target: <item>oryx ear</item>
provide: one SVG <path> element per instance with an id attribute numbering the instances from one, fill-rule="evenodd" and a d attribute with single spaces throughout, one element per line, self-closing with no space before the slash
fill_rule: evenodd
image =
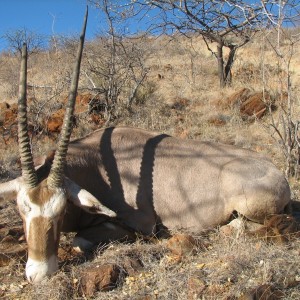
<path id="1" fill-rule="evenodd" d="M 20 179 L 18 178 L 15 179 L 7 182 L 1 183 L 0 184 L 0 202 L 8 200 L 15 200 L 18 192 L 20 188 Z"/>
<path id="2" fill-rule="evenodd" d="M 50 170 L 55 154 L 55 150 L 52 150 L 48 152 L 47 155 L 42 155 L 34 158 L 34 165 L 36 170 L 40 168 L 42 166 L 47 166 Z"/>
<path id="3" fill-rule="evenodd" d="M 68 200 L 72 202 L 76 206 L 80 207 L 86 211 L 93 214 L 102 214 L 111 217 L 116 217 L 116 213 L 100 203 L 93 195 L 86 190 L 81 188 L 81 187 L 74 182 L 68 178 L 65 178 L 65 185 L 68 198 Z"/>

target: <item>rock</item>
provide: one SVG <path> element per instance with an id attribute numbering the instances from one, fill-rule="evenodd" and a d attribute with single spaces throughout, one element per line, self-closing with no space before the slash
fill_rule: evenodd
<path id="1" fill-rule="evenodd" d="M 17 105 L 16 103 L 9 105 L 10 104 L 3 102 L 5 103 L 0 103 L 0 133 L 2 136 L 5 144 L 9 144 L 11 142 L 16 140 L 17 134 L 17 128 L 16 124 L 17 120 Z"/>
<path id="2" fill-rule="evenodd" d="M 60 132 L 61 128 L 62 128 L 63 120 L 65 112 L 65 109 L 61 108 L 53 113 L 52 114 L 49 118 L 46 123 L 46 127 L 47 131 L 51 133 L 55 133 Z"/>
<path id="3" fill-rule="evenodd" d="M 220 233 L 225 236 L 230 236 L 234 234 L 236 234 L 238 235 L 244 232 L 245 228 L 244 220 L 237 218 L 235 219 L 234 219 L 228 224 L 220 227 Z"/>
<path id="4" fill-rule="evenodd" d="M 183 234 L 174 234 L 167 242 L 166 247 L 171 251 L 173 255 L 182 256 L 186 256 L 192 254 L 195 250 L 197 245 L 196 241 L 191 235 Z"/>
<path id="5" fill-rule="evenodd" d="M 233 227 L 227 224 L 228 225 L 221 226 L 219 230 L 219 231 L 221 235 L 226 237 L 231 236 L 234 234 L 235 230 Z"/>
<path id="6" fill-rule="evenodd" d="M 247 120 L 254 117 L 257 118 L 261 118 L 268 112 L 268 108 L 274 109 L 274 105 L 272 105 L 271 97 L 268 92 L 254 92 L 247 88 L 243 88 L 226 98 L 221 105 L 225 108 L 234 107 L 239 107 L 240 113 L 243 119 Z"/>
<path id="7" fill-rule="evenodd" d="M 267 112 L 268 106 L 271 102 L 270 95 L 267 93 L 260 92 L 252 95 L 246 100 L 241 104 L 240 109 L 241 115 L 245 117 L 250 117 L 255 116 L 256 118 L 260 118 Z"/>
<path id="8" fill-rule="evenodd" d="M 93 113 L 91 113 L 90 116 L 91 121 L 95 124 L 101 126 L 103 126 L 104 125 L 106 121 L 104 117 L 102 116 L 104 115 Z"/>
<path id="9" fill-rule="evenodd" d="M 82 253 L 79 253 L 70 245 L 62 247 L 60 247 L 58 249 L 58 257 L 59 261 L 65 262 L 70 261 L 68 262 L 77 261 L 83 261 L 85 257 L 84 256 Z"/>
<path id="10" fill-rule="evenodd" d="M 129 276 L 133 276 L 140 272 L 143 268 L 142 262 L 138 259 L 137 258 L 125 257 L 122 265 L 125 271 Z"/>
<path id="11" fill-rule="evenodd" d="M 221 104 L 224 108 L 228 107 L 232 107 L 240 104 L 241 103 L 242 103 L 247 100 L 249 96 L 251 92 L 252 91 L 248 88 L 242 88 L 242 89 L 234 93 L 228 97 L 224 100 L 223 100 Z"/>
<path id="12" fill-rule="evenodd" d="M 266 240 L 282 244 L 289 241 L 293 238 L 300 238 L 300 225 L 293 216 L 284 214 L 279 214 L 277 215 L 273 215 L 266 218 L 265 222 L 263 227 L 257 230 L 250 232 L 250 234 L 266 239 Z"/>
<path id="13" fill-rule="evenodd" d="M 204 290 L 206 289 L 206 285 L 204 281 L 204 280 L 201 279 L 196 277 L 190 277 L 188 280 L 187 284 L 188 292 L 188 299 L 200 299 L 203 294 Z"/>
<path id="14" fill-rule="evenodd" d="M 5 122 L 5 113 L 8 108 L 9 110 L 9 106 L 10 107 L 8 103 L 4 102 L 1 102 L 0 105 L 0 126 L 4 126 L 3 125 Z"/>
<path id="15" fill-rule="evenodd" d="M 6 102 L 0 102 L 0 110 L 3 111 L 9 108 L 11 106 Z"/>
<path id="16" fill-rule="evenodd" d="M 82 289 L 82 293 L 87 297 L 93 296 L 95 292 L 100 291 L 108 291 L 116 287 L 121 274 L 121 270 L 119 266 L 115 264 L 111 264 L 95 265 L 95 264 L 85 269 L 81 273 L 81 279 L 80 284 Z"/>
<path id="17" fill-rule="evenodd" d="M 18 226 L 10 228 L 8 230 L 8 235 L 9 235 L 13 237 L 19 241 L 24 240 L 25 240 L 24 231 L 23 227 L 21 226 Z"/>

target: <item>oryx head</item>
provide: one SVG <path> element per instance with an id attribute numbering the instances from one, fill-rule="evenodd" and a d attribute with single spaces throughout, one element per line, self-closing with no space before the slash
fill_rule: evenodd
<path id="1" fill-rule="evenodd" d="M 72 129 L 71 118 L 73 115 L 78 83 L 80 70 L 80 66 L 85 34 L 88 11 L 86 11 L 82 33 L 80 37 L 80 42 L 69 94 L 68 103 L 66 111 L 61 135 L 49 175 L 46 179 L 39 178 L 34 167 L 27 127 L 27 105 L 26 96 L 27 74 L 27 49 L 26 44 L 23 45 L 22 54 L 18 107 L 18 127 L 19 149 L 22 171 L 22 176 L 18 178 L 8 182 L 0 184 L 0 198 L 7 199 L 17 199 L 18 207 L 23 221 L 26 238 L 28 245 L 28 260 L 26 266 L 26 275 L 28 280 L 33 283 L 39 282 L 48 275 L 50 275 L 57 270 L 58 266 L 57 257 L 57 253 L 61 226 L 68 200 L 88 211 L 96 213 L 101 213 L 110 216 L 115 216 L 115 213 L 100 204 L 95 197 L 64 176 L 64 167 L 66 160 L 68 146 Z"/>

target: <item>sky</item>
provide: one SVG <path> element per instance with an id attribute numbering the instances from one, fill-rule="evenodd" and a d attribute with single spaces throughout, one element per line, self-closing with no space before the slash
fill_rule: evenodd
<path id="1" fill-rule="evenodd" d="M 2 37 L 6 32 L 26 28 L 26 29 L 36 33 L 49 36 L 54 34 L 57 35 L 73 35 L 79 33 L 81 30 L 83 19 L 87 2 L 86 0 L 0 0 L 0 51 L 4 50 L 7 46 L 5 41 Z M 99 10 L 89 6 L 89 17 L 86 35 L 87 39 L 93 38 L 97 32 L 100 32 L 102 24 Z"/>
<path id="2" fill-rule="evenodd" d="M 7 49 L 7 44 L 3 36 L 6 32 L 24 29 L 40 35 L 45 35 L 45 39 L 53 35 L 73 36 L 80 33 L 87 2 L 87 0 L 0 0 L 0 52 Z M 100 14 L 100 10 L 89 5 L 89 16 L 86 36 L 87 40 L 92 39 L 96 34 L 104 31 L 107 23 Z M 145 30 L 148 26 L 149 22 L 155 22 L 156 12 L 147 12 L 148 20 L 148 25 L 145 17 L 142 22 L 139 18 L 126 25 L 131 33 L 140 30 Z M 116 0 L 117 4 L 124 0 Z M 250 3 L 259 0 L 249 0 Z M 293 0 L 296 2 L 299 0 Z"/>

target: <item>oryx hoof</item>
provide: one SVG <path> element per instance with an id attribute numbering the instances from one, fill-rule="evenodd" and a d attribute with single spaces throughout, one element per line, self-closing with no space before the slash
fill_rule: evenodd
<path id="1" fill-rule="evenodd" d="M 94 246 L 95 245 L 91 242 L 87 240 L 82 237 L 78 236 L 79 237 L 75 236 L 73 240 L 73 248 L 76 252 L 81 253 L 91 250 Z"/>

